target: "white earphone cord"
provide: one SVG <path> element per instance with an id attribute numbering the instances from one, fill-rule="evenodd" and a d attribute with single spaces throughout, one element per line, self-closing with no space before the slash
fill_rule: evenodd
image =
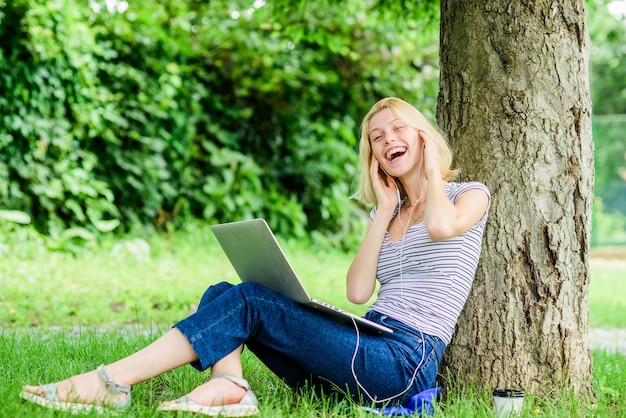
<path id="1" fill-rule="evenodd" d="M 358 348 L 360 343 L 360 332 L 354 318 L 351 318 L 356 332 L 356 344 L 354 353 L 351 360 L 351 371 L 357 385 L 367 396 L 373 402 L 385 402 L 395 398 L 406 393 L 414 382 L 418 371 L 425 359 L 425 341 L 423 332 L 419 329 L 422 345 L 422 356 L 420 361 L 416 367 L 406 388 L 400 392 L 384 399 L 378 400 L 371 396 L 369 392 L 365 388 L 358 380 L 355 369 L 355 363 L 358 352 Z M 413 211 L 417 204 L 423 197 L 424 191 L 421 187 L 421 182 L 420 185 L 421 193 L 415 204 L 411 208 L 409 215 L 409 220 L 406 226 L 402 223 L 400 212 L 402 206 L 401 203 L 399 188 L 393 177 L 389 176 L 393 181 L 397 191 L 398 197 L 398 218 L 400 223 L 403 228 L 403 235 L 401 240 L 400 259 L 400 279 L 401 303 L 407 314 L 415 319 L 412 313 L 406 305 L 404 299 L 403 272 L 402 265 L 404 241 L 405 237 L 410 225 L 410 221 Z M 418 179 L 420 173 L 418 169 Z"/>

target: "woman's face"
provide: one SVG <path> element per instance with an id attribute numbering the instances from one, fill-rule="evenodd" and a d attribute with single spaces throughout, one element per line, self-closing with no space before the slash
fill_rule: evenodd
<path id="1" fill-rule="evenodd" d="M 372 150 L 373 157 L 377 159 L 381 167 L 390 175 L 394 177 L 401 177 L 419 166 L 422 156 L 421 147 L 419 147 L 421 140 L 416 129 L 410 126 L 398 117 L 395 114 L 391 109 L 387 108 L 374 115 L 371 119 L 369 125 L 369 138 Z"/>

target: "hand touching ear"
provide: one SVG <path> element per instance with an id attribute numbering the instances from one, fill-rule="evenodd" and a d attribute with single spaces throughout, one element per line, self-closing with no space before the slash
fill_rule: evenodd
<path id="1" fill-rule="evenodd" d="M 418 130 L 418 134 L 422 140 L 423 146 L 423 158 L 426 178 L 441 177 L 441 159 L 438 148 L 428 133 L 422 130 Z"/>
<path id="2" fill-rule="evenodd" d="M 376 157 L 372 157 L 372 160 L 370 168 L 370 175 L 373 189 L 375 193 L 378 207 L 381 208 L 385 207 L 390 208 L 396 207 L 398 204 L 398 196 L 397 187 L 393 178 L 385 173 Z"/>

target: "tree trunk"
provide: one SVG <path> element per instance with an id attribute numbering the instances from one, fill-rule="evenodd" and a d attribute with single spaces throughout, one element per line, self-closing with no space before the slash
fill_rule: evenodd
<path id="1" fill-rule="evenodd" d="M 487 184 L 492 194 L 490 217 L 484 238 L 483 251 L 473 288 L 440 371 L 445 376 L 450 374 L 466 384 L 472 381 L 484 388 L 505 387 L 543 395 L 554 388 L 570 387 L 578 395 L 590 394 L 591 385 L 591 354 L 588 344 L 588 320 L 589 248 L 593 186 L 593 147 L 591 129 L 591 107 L 588 78 L 588 55 L 590 44 L 587 35 L 584 0 L 540 0 L 523 2 L 471 0 L 442 0 L 441 5 L 441 79 L 438 113 L 439 124 L 449 135 L 457 167 L 462 168 L 462 180 L 478 180 Z"/>

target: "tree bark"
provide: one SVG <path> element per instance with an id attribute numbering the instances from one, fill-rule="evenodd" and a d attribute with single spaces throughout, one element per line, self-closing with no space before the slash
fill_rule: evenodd
<path id="1" fill-rule="evenodd" d="M 587 34 L 584 0 L 532 0 L 523 2 L 471 0 L 441 0 L 441 76 L 438 103 L 438 123 L 450 137 L 457 167 L 462 168 L 462 180 L 478 180 L 487 184 L 492 194 L 490 216 L 484 238 L 483 251 L 473 288 L 440 371 L 444 376 L 454 376 L 466 384 L 473 382 L 484 388 L 506 387 L 544 395 L 555 388 L 570 387 L 577 395 L 590 394 L 592 361 L 588 341 L 589 242 L 593 196 L 593 147 L 591 129 L 591 107 L 588 78 L 588 53 L 590 46 Z"/>

